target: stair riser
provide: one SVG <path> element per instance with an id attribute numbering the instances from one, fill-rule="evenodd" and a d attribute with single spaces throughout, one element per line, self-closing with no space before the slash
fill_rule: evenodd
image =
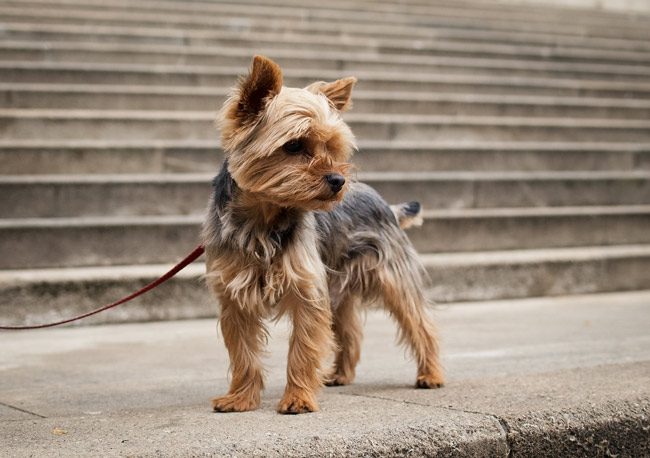
<path id="1" fill-rule="evenodd" d="M 426 219 L 422 229 L 409 232 L 409 236 L 420 252 L 446 252 L 547 248 L 645 243 L 650 241 L 650 215 L 635 215 L 591 216 L 565 216 L 543 217 L 536 216 L 504 217 L 440 218 Z"/>
<path id="2" fill-rule="evenodd" d="M 573 127 L 568 123 L 563 126 L 487 125 L 465 124 L 456 120 L 445 125 L 426 123 L 383 123 L 359 121 L 353 121 L 348 123 L 358 139 L 406 141 L 457 141 L 461 139 L 465 142 L 498 141 L 568 141 L 645 142 L 650 141 L 650 128 L 645 126 L 620 128 L 614 127 Z M 32 139 L 36 137 L 43 139 L 132 139 L 176 139 L 217 140 L 218 136 L 212 120 L 153 119 L 60 118 L 56 117 L 44 118 L 7 118 L 0 119 L 0 135 L 6 139 Z"/>
<path id="3" fill-rule="evenodd" d="M 73 281 L 45 282 L 35 282 L 24 285 L 12 286 L 0 285 L 0 297 L 4 298 L 0 306 L 0 323 L 42 323 L 70 317 L 84 313 L 103 304 L 111 303 L 119 298 L 124 297 L 141 288 L 154 279 L 150 278 L 122 279 L 85 279 Z M 217 317 L 217 301 L 211 297 L 202 279 L 198 276 L 188 276 L 182 274 L 125 306 L 85 319 L 76 325 L 87 325 L 91 324 L 166 320 Z"/>
<path id="4" fill-rule="evenodd" d="M 133 264 L 164 263 L 180 259 L 199 243 L 200 227 L 196 224 L 180 224 L 125 226 L 23 228 L 15 229 L 0 229 L 0 269 L 19 268 L 123 265 Z"/>
<path id="5" fill-rule="evenodd" d="M 44 70 L 12 68 L 3 68 L 0 77 L 0 82 L 47 83 L 85 84 L 128 84 L 149 86 L 160 85 L 174 85 L 211 87 L 215 88 L 233 86 L 238 77 L 235 73 L 222 75 L 199 73 L 159 73 L 149 72 L 97 70 Z M 392 81 L 361 79 L 357 87 L 361 90 L 402 91 L 415 91 L 437 93 L 473 93 L 496 94 L 517 94 L 624 98 L 633 99 L 650 99 L 650 88 L 642 90 L 622 87 L 616 88 L 598 87 L 600 88 L 527 85 L 516 85 L 500 82 L 496 79 L 494 84 L 476 84 L 453 81 L 446 82 Z M 287 86 L 303 87 L 313 82 L 316 78 L 304 78 L 286 77 Z M 242 66 L 241 74 L 246 71 Z"/>
<path id="6" fill-rule="evenodd" d="M 159 148 L 153 145 L 146 149 L 115 148 L 56 148 L 0 148 L 0 160 L 3 174 L 85 174 L 108 173 L 149 173 L 188 172 L 209 173 L 217 170 L 223 159 L 222 151 L 218 147 L 206 148 Z"/>
<path id="7" fill-rule="evenodd" d="M 160 263 L 168 263 L 183 256 L 188 249 L 198 244 L 200 227 L 192 223 L 180 224 L 124 226 L 89 226 L 0 229 L 0 269 L 27 268 Z M 650 242 L 650 215 L 645 214 L 601 216 L 533 217 L 440 218 L 427 219 L 422 229 L 410 231 L 410 237 L 419 252 L 438 252 L 562 247 L 646 243 Z"/>
<path id="8" fill-rule="evenodd" d="M 650 287 L 650 278 L 647 274 L 650 268 L 650 257 L 639 257 L 587 260 L 578 259 L 569 261 L 545 261 L 526 263 L 450 266 L 428 267 L 430 282 L 430 295 L 438 302 L 468 301 L 581 294 L 645 289 Z"/>
<path id="9" fill-rule="evenodd" d="M 650 289 L 650 281 L 645 272 L 650 271 L 650 257 L 623 257 L 599 260 L 549 261 L 532 264 L 528 263 L 494 264 L 466 266 L 427 266 L 431 281 L 427 293 L 432 300 L 438 303 L 532 297 Z M 6 299 L 0 305 L 1 323 L 40 323 L 68 317 L 83 313 L 102 304 L 109 303 L 138 289 L 154 278 L 139 279 L 109 280 L 105 279 L 44 283 L 34 282 L 16 286 L 0 286 L 0 296 Z M 108 323 L 216 317 L 217 304 L 200 277 L 182 275 L 129 304 L 85 320 L 80 325 Z"/>
<path id="10" fill-rule="evenodd" d="M 591 150 L 577 151 L 567 151 L 560 148 L 556 151 L 504 150 L 500 149 L 481 151 L 469 151 L 455 150 L 429 152 L 431 151 L 370 149 L 356 153 L 353 160 L 361 171 L 395 171 L 416 172 L 424 170 L 437 171 L 544 171 L 551 170 L 564 171 L 579 170 L 583 171 L 596 170 L 650 170 L 650 152 L 596 151 Z"/>
<path id="11" fill-rule="evenodd" d="M 606 67 L 599 69 L 587 67 L 570 67 L 559 64 L 548 64 L 539 68 L 527 65 L 473 64 L 469 66 L 463 63 L 450 63 L 432 64 L 413 62 L 406 64 L 378 59 L 374 61 L 357 61 L 352 56 L 351 60 L 290 57 L 275 58 L 283 68 L 293 69 L 336 70 L 353 73 L 357 71 L 403 71 L 406 66 L 410 73 L 419 73 L 521 76 L 550 76 L 555 77 L 646 82 L 650 76 L 650 69 L 638 72 L 627 72 L 614 66 Z M 69 50 L 61 49 L 35 49 L 9 48 L 2 50 L 1 60 L 9 61 L 60 62 L 131 63 L 159 65 L 199 65 L 222 66 L 249 66 L 251 58 L 249 55 L 235 55 L 193 54 L 111 51 L 99 52 L 80 49 Z M 267 51 L 258 49 L 252 50 L 250 54 Z"/>
<path id="12" fill-rule="evenodd" d="M 599 205 L 635 205 L 650 204 L 650 180 L 582 180 L 482 181 L 460 180 L 449 181 L 433 180 L 399 181 L 374 179 L 364 181 L 376 189 L 390 203 L 419 200 L 426 209 L 441 208 L 480 208 Z M 81 184 L 57 183 L 48 184 L 36 183 L 16 184 L 0 182 L 0 214 L 5 218 L 30 218 L 125 215 L 167 215 L 200 214 L 205 210 L 212 188 L 208 182 L 115 183 Z"/>
<path id="13" fill-rule="evenodd" d="M 352 158 L 360 171 L 392 171 L 419 172 L 423 170 L 440 171 L 533 171 L 556 170 L 560 171 L 581 170 L 650 170 L 650 149 L 637 152 L 617 151 L 564 151 L 560 148 L 556 151 L 504 150 L 496 148 L 492 150 L 461 150 L 455 149 L 430 151 L 424 150 L 368 148 L 363 147 Z M 159 148 L 152 144 L 151 148 L 66 148 L 0 148 L 0 159 L 3 174 L 100 174 L 123 173 L 169 173 L 178 172 L 209 173 L 217 170 L 222 160 L 221 151 L 217 148 Z"/>
<path id="14" fill-rule="evenodd" d="M 480 102 L 410 100 L 390 100 L 365 97 L 354 98 L 354 112 L 359 113 L 389 113 L 494 116 L 556 117 L 616 118 L 625 119 L 650 119 L 650 106 L 643 108 L 619 106 L 603 107 L 586 105 L 582 106 L 563 106 L 555 104 Z M 0 90 L 0 106 L 8 108 L 78 109 L 137 110 L 217 110 L 224 102 L 227 96 L 158 94 L 44 92 L 38 91 Z"/>

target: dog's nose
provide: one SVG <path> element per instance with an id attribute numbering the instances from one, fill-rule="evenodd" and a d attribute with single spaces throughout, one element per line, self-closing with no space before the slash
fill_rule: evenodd
<path id="1" fill-rule="evenodd" d="M 338 174 L 330 174 L 326 176 L 326 180 L 330 186 L 331 190 L 335 193 L 338 193 L 342 188 L 345 183 L 345 179 L 342 175 Z"/>

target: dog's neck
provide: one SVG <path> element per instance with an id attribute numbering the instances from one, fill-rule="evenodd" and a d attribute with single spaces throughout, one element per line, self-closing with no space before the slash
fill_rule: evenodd
<path id="1" fill-rule="evenodd" d="M 258 196 L 240 188 L 229 172 L 226 161 L 220 172 L 213 181 L 214 191 L 213 214 L 210 233 L 222 243 L 234 244 L 245 251 L 252 250 L 257 251 L 257 244 L 267 245 L 266 240 L 272 245 L 281 250 L 292 240 L 295 230 L 301 223 L 306 212 L 304 210 L 284 207 L 265 201 Z M 250 242 L 257 240 L 252 246 Z"/>

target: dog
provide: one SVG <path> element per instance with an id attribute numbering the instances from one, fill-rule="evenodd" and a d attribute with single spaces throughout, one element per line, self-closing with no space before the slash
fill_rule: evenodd
<path id="1" fill-rule="evenodd" d="M 283 87 L 282 71 L 274 61 L 262 56 L 254 56 L 249 74 L 238 82 L 217 118 L 226 161 L 213 181 L 213 193 L 202 235 L 206 251 L 206 281 L 220 302 L 220 326 L 230 359 L 231 381 L 228 393 L 211 401 L 214 412 L 249 411 L 259 407 L 264 378 L 260 357 L 267 339 L 266 319 L 287 315 L 292 321 L 285 392 L 276 410 L 286 415 L 318 411 L 317 395 L 322 385 L 346 385 L 353 381 L 363 333 L 358 312 L 362 305 L 381 302 L 400 327 L 400 340 L 411 348 L 417 364 L 417 388 L 442 387 L 443 379 L 434 327 L 425 311 L 424 270 L 416 252 L 403 229 L 418 222 L 422 210 L 416 201 L 391 207 L 370 186 L 350 180 L 350 158 L 356 147 L 354 136 L 340 115 L 351 107 L 351 93 L 357 79 L 350 77 L 327 83 L 318 81 L 304 88 Z M 333 368 L 328 372 L 322 370 L 323 359 L 335 352 Z"/>

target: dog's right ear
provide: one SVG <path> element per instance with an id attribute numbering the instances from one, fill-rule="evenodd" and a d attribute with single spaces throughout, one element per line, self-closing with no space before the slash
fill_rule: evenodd
<path id="1" fill-rule="evenodd" d="M 278 64 L 277 64 L 267 57 L 256 55 L 253 59 L 250 71 L 248 76 L 240 80 L 239 87 L 239 98 L 236 110 L 236 116 L 243 123 L 257 117 L 259 113 L 263 110 L 267 102 L 279 93 L 282 87 L 283 79 L 281 70 Z"/>

